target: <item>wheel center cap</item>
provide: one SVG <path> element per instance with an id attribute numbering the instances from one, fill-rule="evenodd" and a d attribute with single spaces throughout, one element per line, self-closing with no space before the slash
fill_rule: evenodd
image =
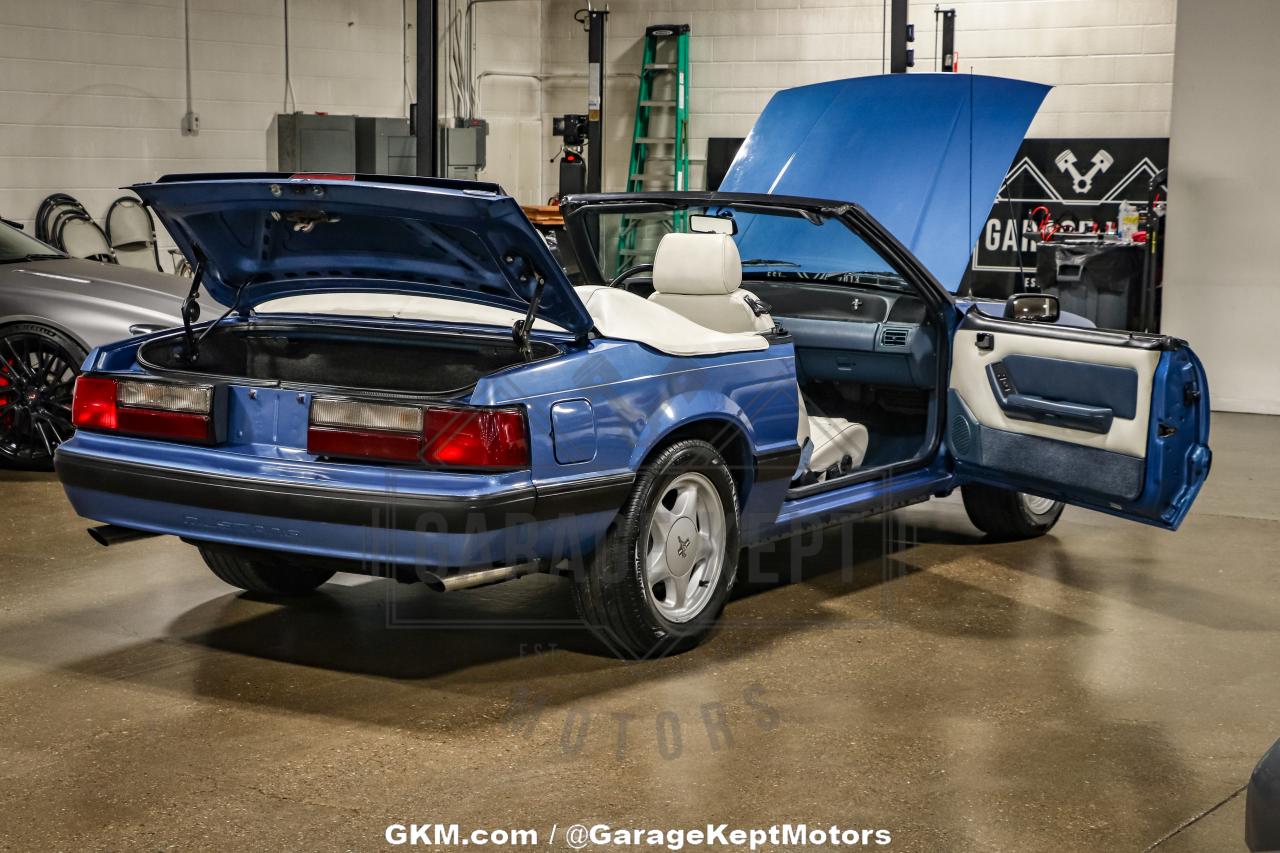
<path id="1" fill-rule="evenodd" d="M 25 393 L 25 397 L 28 402 L 33 403 L 37 401 L 39 397 L 39 392 L 36 390 L 30 390 Z"/>
<path id="2" fill-rule="evenodd" d="M 682 578 L 690 572 L 698 557 L 697 529 L 692 519 L 680 516 L 672 525 L 669 531 L 666 546 L 666 562 L 672 574 Z"/>

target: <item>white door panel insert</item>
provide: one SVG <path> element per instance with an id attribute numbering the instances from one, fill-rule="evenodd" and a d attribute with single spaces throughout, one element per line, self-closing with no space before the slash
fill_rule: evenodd
<path id="1" fill-rule="evenodd" d="M 1153 379 L 1161 355 L 1161 351 L 1070 340 L 1031 334 L 991 333 L 993 347 L 982 351 L 976 346 L 978 331 L 961 329 L 955 333 L 951 385 L 981 425 L 1010 432 L 1058 440 L 1141 458 L 1146 456 Z M 1136 371 L 1138 380 L 1135 418 L 1130 419 L 1115 418 L 1108 433 L 1102 434 L 1009 417 L 1001 407 L 990 384 L 986 367 L 1012 355 L 1022 355 L 1132 368 Z"/>

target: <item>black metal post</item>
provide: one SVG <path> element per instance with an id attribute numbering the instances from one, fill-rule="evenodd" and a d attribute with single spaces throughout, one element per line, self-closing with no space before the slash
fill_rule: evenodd
<path id="1" fill-rule="evenodd" d="M 908 52 L 908 0 L 892 0 L 890 16 L 890 73 L 905 73 L 909 65 Z"/>
<path id="2" fill-rule="evenodd" d="M 434 177 L 438 175 L 439 163 L 438 148 L 439 144 L 438 58 L 436 49 L 439 27 L 438 0 L 416 0 L 417 18 L 416 50 L 417 54 L 417 98 L 415 126 L 416 134 L 416 172 L 418 176 Z"/>
<path id="3" fill-rule="evenodd" d="M 955 41 L 955 18 L 956 12 L 953 8 L 940 11 L 942 29 L 941 42 L 942 72 L 956 72 Z"/>
<path id="4" fill-rule="evenodd" d="M 602 191 L 602 174 L 604 162 L 604 136 L 603 131 L 606 37 L 606 21 L 609 11 L 592 9 L 588 13 L 588 81 L 587 168 L 586 189 L 587 193 L 597 193 Z"/>

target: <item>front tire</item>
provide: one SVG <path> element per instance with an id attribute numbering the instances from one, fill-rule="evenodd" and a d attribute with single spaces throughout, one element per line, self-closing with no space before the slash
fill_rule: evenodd
<path id="1" fill-rule="evenodd" d="M 593 632 L 618 655 L 629 658 L 659 657 L 692 648 L 710 633 L 725 605 L 736 578 L 739 543 L 738 508 L 735 483 L 724 460 L 712 445 L 700 440 L 684 440 L 666 447 L 640 471 L 630 496 L 586 567 L 575 576 L 574 599 L 579 615 Z"/>
<path id="2" fill-rule="evenodd" d="M 1062 502 L 982 484 L 970 483 L 961 488 L 965 510 L 974 525 L 994 539 L 1004 541 L 1028 539 L 1044 535 L 1056 524 L 1065 506 Z"/>
<path id="3" fill-rule="evenodd" d="M 16 323 L 0 329 L 0 466 L 23 470 L 47 470 L 51 468 L 54 454 L 58 446 L 72 435 L 71 406 L 75 379 L 87 354 L 75 341 L 57 331 L 36 323 Z"/>
<path id="4" fill-rule="evenodd" d="M 301 564 L 284 555 L 266 552 L 201 545 L 199 551 L 206 564 L 219 579 L 232 586 L 251 592 L 274 596 L 297 596 L 312 592 L 331 578 L 335 571 Z"/>

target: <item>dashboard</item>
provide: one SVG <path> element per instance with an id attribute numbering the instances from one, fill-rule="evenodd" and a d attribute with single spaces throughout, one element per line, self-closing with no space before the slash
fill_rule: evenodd
<path id="1" fill-rule="evenodd" d="M 864 286 L 881 283 L 882 277 L 870 273 L 841 277 L 840 282 L 824 281 L 743 279 L 741 287 L 770 305 L 772 316 L 792 334 L 797 354 L 799 379 L 853 382 L 932 389 L 936 384 L 936 346 L 934 328 L 925 322 L 928 313 L 925 303 L 913 294 Z"/>

